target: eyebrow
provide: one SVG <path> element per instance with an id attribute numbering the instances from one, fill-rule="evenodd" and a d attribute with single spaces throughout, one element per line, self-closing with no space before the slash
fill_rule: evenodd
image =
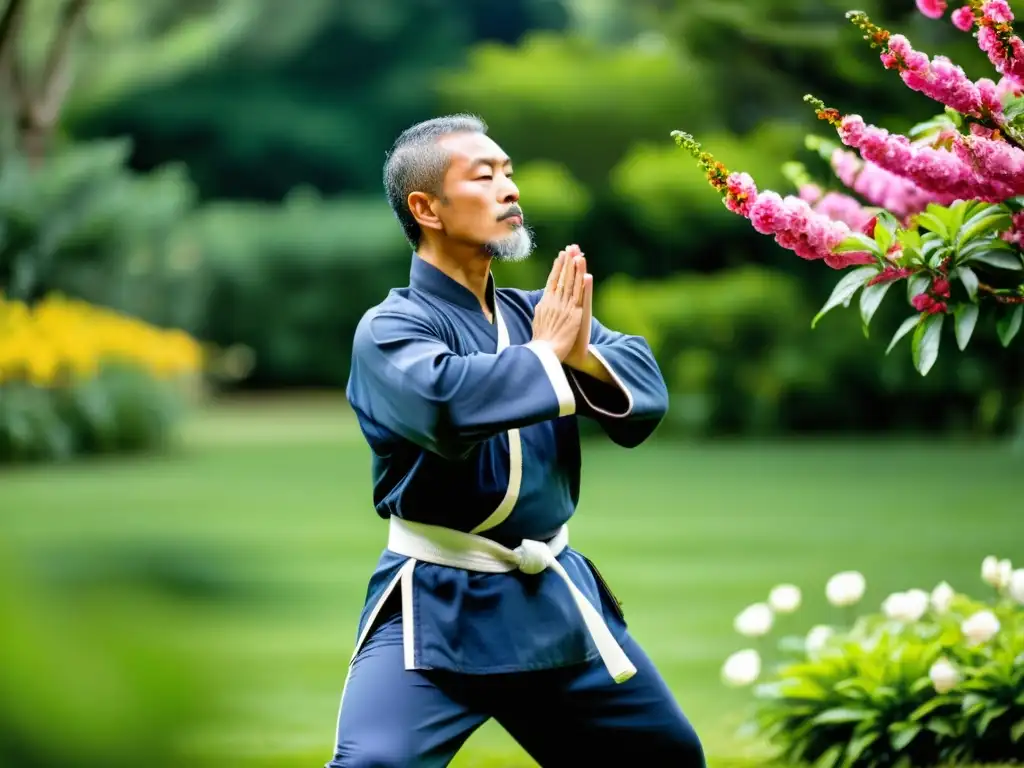
<path id="1" fill-rule="evenodd" d="M 501 158 L 487 157 L 478 157 L 471 160 L 470 167 L 474 168 L 482 164 L 486 164 L 492 168 L 499 165 L 511 165 L 512 163 L 511 158 L 505 157 Z"/>

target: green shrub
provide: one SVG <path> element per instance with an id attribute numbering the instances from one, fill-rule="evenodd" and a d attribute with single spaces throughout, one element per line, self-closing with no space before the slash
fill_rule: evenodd
<path id="1" fill-rule="evenodd" d="M 0 163 L 0 289 L 10 298 L 32 302 L 55 292 L 120 310 L 160 325 L 178 327 L 194 332 L 202 325 L 205 306 L 203 273 L 196 249 L 186 239 L 188 219 L 195 202 L 195 190 L 181 167 L 167 167 L 148 174 L 136 174 L 126 167 L 131 145 L 123 139 L 70 145 L 55 152 L 36 168 L 20 155 L 5 156 Z"/>
<path id="2" fill-rule="evenodd" d="M 212 272 L 208 322 L 202 337 L 223 346 L 242 344 L 252 349 L 255 365 L 247 384 L 255 386 L 317 386 L 344 387 L 348 374 L 352 340 L 357 322 L 369 306 L 384 299 L 391 288 L 408 284 L 411 252 L 384 198 L 323 201 L 309 194 L 292 195 L 282 206 L 258 203 L 212 203 L 199 214 L 193 234 Z"/>
<path id="3" fill-rule="evenodd" d="M 53 297 L 29 309 L 24 303 L 0 301 L 0 464 L 57 461 L 88 454 L 149 452 L 166 446 L 185 413 L 192 387 L 204 370 L 204 355 L 197 341 L 179 331 L 165 331 L 110 311 Z"/>
<path id="4" fill-rule="evenodd" d="M 752 730 L 777 749 L 779 759 L 790 765 L 809 764 L 826 767 L 911 766 L 1011 763 L 1024 757 L 1024 568 L 1011 573 L 1008 560 L 996 597 L 984 601 L 955 592 L 943 582 L 930 594 L 919 589 L 892 595 L 883 603 L 881 612 L 863 615 L 841 627 L 816 626 L 805 638 L 783 638 L 778 644 L 778 661 L 756 689 Z M 768 665 L 755 647 L 733 654 L 723 668 L 723 677 L 731 685 L 750 685 Z M 737 631 L 759 639 L 764 649 L 778 606 L 770 602 L 749 607 L 736 618 Z M 843 597 L 829 586 L 830 599 L 850 611 L 863 593 L 863 586 Z M 832 584 L 858 574 L 837 574 Z"/>

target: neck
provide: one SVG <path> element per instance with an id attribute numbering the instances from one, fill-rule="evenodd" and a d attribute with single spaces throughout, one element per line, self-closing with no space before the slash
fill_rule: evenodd
<path id="1" fill-rule="evenodd" d="M 468 249 L 463 253 L 456 253 L 449 249 L 440 247 L 436 244 L 424 241 L 417 250 L 418 256 L 469 290 L 478 300 L 484 313 L 490 318 L 491 312 L 487 298 L 487 288 L 490 271 L 491 258 L 474 249 Z"/>

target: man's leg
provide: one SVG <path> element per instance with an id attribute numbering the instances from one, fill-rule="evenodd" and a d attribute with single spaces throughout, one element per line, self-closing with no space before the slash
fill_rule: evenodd
<path id="1" fill-rule="evenodd" d="M 582 667 L 523 675 L 515 696 L 509 696 L 506 705 L 498 701 L 492 713 L 498 721 L 543 768 L 558 768 L 582 765 L 615 765 L 670 766 L 674 768 L 703 768 L 706 764 L 702 746 L 697 735 L 653 663 L 634 639 L 629 635 L 623 648 L 637 669 L 637 675 L 618 685 L 612 680 L 600 659 Z"/>
<path id="2" fill-rule="evenodd" d="M 405 670 L 401 640 L 402 626 L 400 617 L 396 616 L 374 632 L 355 659 L 345 686 L 339 711 L 335 754 L 326 768 L 442 768 L 448 765 L 458 750 L 487 718 L 467 705 L 464 687 L 457 676 Z"/>

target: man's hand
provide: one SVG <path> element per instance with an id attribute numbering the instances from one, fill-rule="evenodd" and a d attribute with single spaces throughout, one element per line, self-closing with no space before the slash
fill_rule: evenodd
<path id="1" fill-rule="evenodd" d="M 554 263 L 543 296 L 535 308 L 533 323 L 533 340 L 548 343 L 560 361 L 564 361 L 577 342 L 583 313 L 585 262 L 580 258 L 572 258 L 563 250 Z"/>
<path id="2" fill-rule="evenodd" d="M 560 258 L 564 254 L 567 259 L 578 259 L 579 268 L 584 272 L 582 315 L 578 334 L 575 343 L 563 362 L 570 367 L 583 370 L 589 355 L 589 350 L 592 314 L 593 276 L 586 272 L 586 262 L 583 254 L 578 245 L 572 244 L 560 254 Z"/>

